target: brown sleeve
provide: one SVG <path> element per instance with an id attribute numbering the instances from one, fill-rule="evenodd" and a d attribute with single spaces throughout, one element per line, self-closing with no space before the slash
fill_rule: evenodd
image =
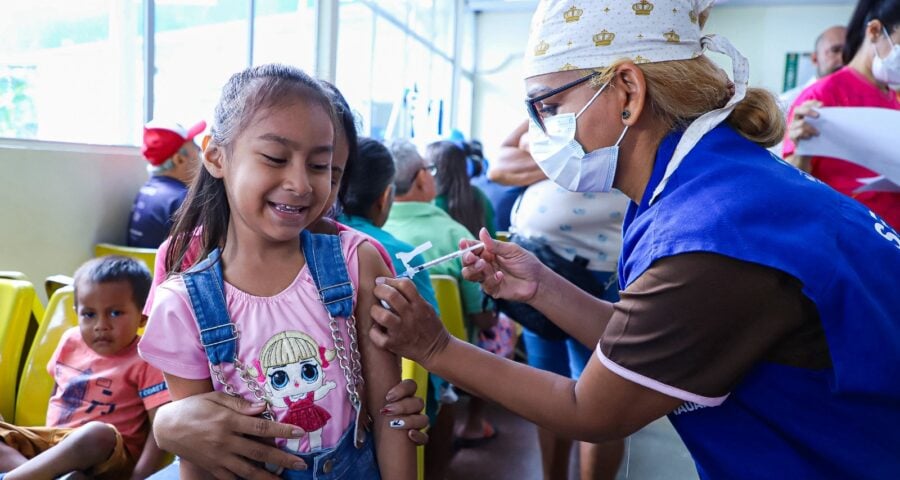
<path id="1" fill-rule="evenodd" d="M 690 253 L 659 259 L 623 292 L 599 344 L 600 359 L 612 371 L 632 381 L 677 398 L 712 405 L 719 404 L 753 364 L 763 359 L 789 363 L 799 358 L 812 359 L 806 367 L 822 360 L 824 337 L 814 306 L 802 293 L 799 281 L 779 270 L 710 253 Z"/>

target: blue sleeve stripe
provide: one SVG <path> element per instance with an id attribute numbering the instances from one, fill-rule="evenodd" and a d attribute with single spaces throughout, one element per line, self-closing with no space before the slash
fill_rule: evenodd
<path id="1" fill-rule="evenodd" d="M 146 398 L 150 396 L 163 391 L 167 389 L 165 382 L 161 382 L 161 383 L 148 387 L 139 391 L 139 396 L 142 398 Z"/>

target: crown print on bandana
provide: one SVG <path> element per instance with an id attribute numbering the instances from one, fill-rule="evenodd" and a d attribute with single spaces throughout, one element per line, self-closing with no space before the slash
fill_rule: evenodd
<path id="1" fill-rule="evenodd" d="M 603 68 L 622 58 L 630 59 L 636 63 L 644 63 L 695 58 L 702 53 L 700 39 L 702 35 L 699 23 L 700 13 L 710 7 L 714 0 L 653 0 L 590 2 L 541 0 L 533 17 L 525 64 L 526 77 L 579 68 Z"/>

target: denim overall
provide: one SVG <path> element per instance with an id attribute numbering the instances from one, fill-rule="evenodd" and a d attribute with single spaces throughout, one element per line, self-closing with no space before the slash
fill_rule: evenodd
<path id="1" fill-rule="evenodd" d="M 201 340 L 214 374 L 222 363 L 235 363 L 239 333 L 227 313 L 219 249 L 215 249 L 203 260 L 182 275 L 200 330 Z M 312 234 L 305 230 L 301 234 L 301 244 L 308 268 L 326 309 L 332 317 L 349 319 L 353 312 L 353 288 L 346 266 L 339 237 L 335 235 Z M 310 453 L 295 454 L 306 462 L 307 470 L 285 470 L 280 474 L 283 479 L 298 480 L 379 479 L 380 475 L 376 462 L 371 434 L 366 434 L 359 447 L 354 445 L 355 425 L 350 425 L 344 433 L 336 446 Z"/>

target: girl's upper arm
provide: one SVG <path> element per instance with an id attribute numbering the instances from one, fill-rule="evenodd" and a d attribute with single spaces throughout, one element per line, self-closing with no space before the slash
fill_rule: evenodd
<path id="1" fill-rule="evenodd" d="M 210 378 L 205 379 L 195 380 L 187 379 L 164 373 L 164 375 L 172 400 L 176 400 L 204 393 L 211 392 L 214 390 Z"/>
<path id="2" fill-rule="evenodd" d="M 393 429 L 388 426 L 388 419 L 380 413 L 388 390 L 400 381 L 400 359 L 389 351 L 381 349 L 374 345 L 369 338 L 368 332 L 373 323 L 369 312 L 376 299 L 373 292 L 376 277 L 391 276 L 389 271 L 376 250 L 371 244 L 364 242 L 358 247 L 359 271 L 359 284 L 356 311 L 358 337 L 365 383 L 365 399 L 369 414 L 374 420 L 373 428 L 379 467 L 383 478 L 415 478 L 415 447 L 407 438 L 406 429 Z"/>

